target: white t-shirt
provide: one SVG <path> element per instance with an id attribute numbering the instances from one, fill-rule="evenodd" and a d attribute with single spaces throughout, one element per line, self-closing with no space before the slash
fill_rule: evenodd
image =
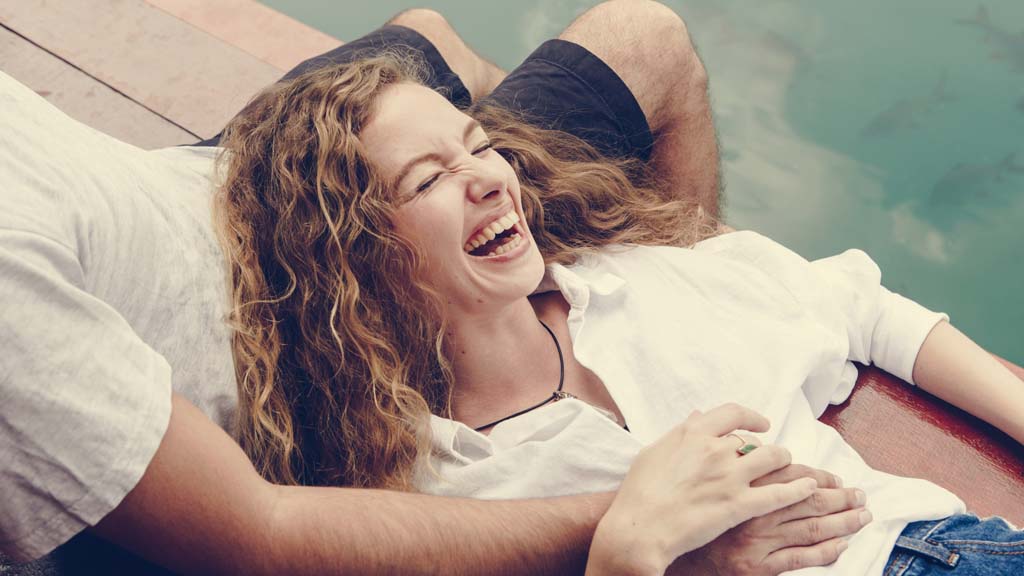
<path id="1" fill-rule="evenodd" d="M 497 499 L 541 497 L 614 490 L 618 487 L 636 453 L 682 421 L 695 409 L 704 411 L 731 401 L 759 410 L 774 424 L 762 440 L 789 448 L 794 461 L 837 473 L 847 485 L 864 489 L 874 520 L 850 540 L 850 547 L 833 566 L 806 569 L 799 574 L 880 575 L 896 539 L 908 522 L 946 517 L 964 510 L 963 502 L 946 490 L 924 480 L 900 478 L 871 469 L 834 429 L 816 420 L 830 403 L 841 403 L 851 392 L 858 373 L 850 361 L 872 362 L 909 382 L 918 351 L 929 331 L 943 317 L 881 287 L 878 267 L 862 252 L 854 250 L 813 263 L 753 232 L 736 232 L 708 240 L 691 250 L 665 247 L 614 248 L 586 257 L 573 266 L 550 265 L 544 282 L 559 290 L 570 305 L 568 321 L 576 358 L 600 377 L 626 420 L 628 432 L 580 400 L 561 400 L 499 424 L 486 436 L 463 424 L 435 416 L 431 419 L 435 454 L 431 460 L 440 478 L 421 470 L 415 484 L 426 493 Z"/>
<path id="2" fill-rule="evenodd" d="M 111 511 L 138 482 L 156 450 L 169 421 L 171 388 L 187 397 L 220 425 L 230 430 L 237 401 L 228 329 L 223 320 L 228 305 L 224 262 L 211 225 L 211 182 L 214 149 L 178 148 L 147 152 L 123 143 L 71 119 L 20 83 L 0 72 L 0 550 L 15 560 L 28 560 L 48 552 Z"/>

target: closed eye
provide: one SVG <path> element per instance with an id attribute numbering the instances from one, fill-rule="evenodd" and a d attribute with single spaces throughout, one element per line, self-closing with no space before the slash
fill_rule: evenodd
<path id="1" fill-rule="evenodd" d="M 427 191 L 437 180 L 443 173 L 437 173 L 423 183 L 416 189 L 416 193 L 421 193 Z M 491 142 L 487 142 L 473 151 L 473 155 L 478 155 L 494 148 Z"/>

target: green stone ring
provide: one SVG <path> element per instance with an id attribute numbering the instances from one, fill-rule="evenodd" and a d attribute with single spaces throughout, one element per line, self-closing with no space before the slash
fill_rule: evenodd
<path id="1" fill-rule="evenodd" d="M 747 443 L 740 447 L 736 449 L 737 455 L 743 456 L 755 450 L 758 446 L 754 444 Z"/>

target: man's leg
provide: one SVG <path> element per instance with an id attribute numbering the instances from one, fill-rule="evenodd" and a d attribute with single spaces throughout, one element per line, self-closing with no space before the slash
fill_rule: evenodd
<path id="1" fill-rule="evenodd" d="M 709 214 L 717 217 L 720 180 L 718 146 L 709 103 L 706 71 L 692 44 L 684 21 L 668 7 L 650 0 L 613 0 L 598 5 L 579 16 L 558 38 L 583 46 L 604 61 L 622 80 L 632 92 L 643 111 L 655 140 L 650 160 L 656 170 L 676 193 L 694 196 Z"/>
<path id="2" fill-rule="evenodd" d="M 578 17 L 557 39 L 546 41 L 481 101 L 522 114 L 525 120 L 538 126 L 562 130 L 582 138 L 610 157 L 633 157 L 650 163 L 673 195 L 697 200 L 710 216 L 719 216 L 719 159 L 716 136 L 711 117 L 705 70 L 691 43 L 684 22 L 667 7 L 649 0 L 613 0 L 596 6 Z"/>
<path id="3" fill-rule="evenodd" d="M 416 8 L 404 11 L 391 19 L 386 24 L 403 26 L 413 29 L 425 37 L 435 46 L 454 73 L 458 75 L 469 91 L 474 102 L 491 92 L 507 74 L 492 62 L 486 60 L 471 50 L 441 14 L 431 9 Z"/>

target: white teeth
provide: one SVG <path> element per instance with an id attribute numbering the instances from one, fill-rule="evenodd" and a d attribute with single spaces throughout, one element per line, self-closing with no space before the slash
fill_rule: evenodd
<path id="1" fill-rule="evenodd" d="M 466 252 L 470 252 L 474 250 L 487 242 L 494 239 L 497 235 L 509 229 L 521 219 L 514 209 L 508 213 L 500 217 L 487 226 L 482 229 L 477 235 L 470 239 L 464 247 Z"/>
<path id="2" fill-rule="evenodd" d="M 510 251 L 518 246 L 521 242 L 521 237 L 517 234 L 513 234 L 508 242 L 500 246 L 487 255 L 490 256 L 500 255 Z"/>

